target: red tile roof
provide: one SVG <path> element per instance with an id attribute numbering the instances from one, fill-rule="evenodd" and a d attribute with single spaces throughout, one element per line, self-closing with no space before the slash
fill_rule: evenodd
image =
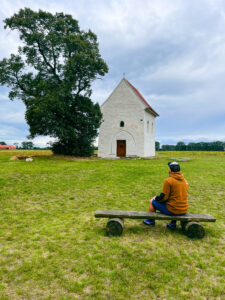
<path id="1" fill-rule="evenodd" d="M 16 149 L 16 147 L 11 145 L 0 145 L 0 149 Z"/>
<path id="2" fill-rule="evenodd" d="M 140 93 L 128 80 L 124 78 L 125 80 L 131 87 L 136 94 L 147 106 L 152 112 L 154 114 L 157 116 L 159 116 L 158 114 L 148 103 Z"/>

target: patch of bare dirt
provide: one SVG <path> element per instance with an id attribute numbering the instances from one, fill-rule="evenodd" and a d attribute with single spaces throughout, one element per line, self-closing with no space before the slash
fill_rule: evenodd
<path id="1" fill-rule="evenodd" d="M 38 157 L 42 155 L 16 155 L 18 156 L 14 156 L 10 158 L 11 161 L 20 160 L 26 160 L 28 158 Z"/>

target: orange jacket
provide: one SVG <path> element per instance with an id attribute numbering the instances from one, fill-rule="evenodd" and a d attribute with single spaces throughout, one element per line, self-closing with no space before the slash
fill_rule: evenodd
<path id="1" fill-rule="evenodd" d="M 188 208 L 188 184 L 183 175 L 181 172 L 172 172 L 168 178 L 164 180 L 163 189 L 162 194 L 163 192 L 164 196 L 163 199 L 158 202 L 166 202 L 167 209 L 171 212 L 175 214 L 183 214 L 187 212 Z"/>

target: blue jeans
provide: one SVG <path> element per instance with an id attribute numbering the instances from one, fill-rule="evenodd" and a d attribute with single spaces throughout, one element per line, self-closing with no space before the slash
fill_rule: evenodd
<path id="1" fill-rule="evenodd" d="M 153 207 L 157 210 L 158 210 L 162 213 L 166 215 L 173 216 L 181 216 L 186 214 L 175 214 L 169 211 L 167 208 L 165 203 L 158 202 L 154 200 L 152 202 Z"/>

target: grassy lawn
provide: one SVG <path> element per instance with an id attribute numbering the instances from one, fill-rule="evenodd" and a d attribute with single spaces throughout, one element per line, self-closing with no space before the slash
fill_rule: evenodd
<path id="1" fill-rule="evenodd" d="M 74 160 L 50 155 L 35 157 L 33 162 L 17 161 L 10 161 L 10 157 L 17 154 L 1 150 L 0 160 L 0 299 L 159 299 L 225 299 L 225 226 L 224 222 L 225 210 L 225 153 L 209 152 L 160 152 L 154 160 L 102 160 L 98 159 L 86 160 Z M 168 173 L 167 163 L 169 158 L 189 157 L 189 161 L 181 163 L 182 170 L 189 183 L 189 212 L 211 214 L 217 218 L 217 223 L 204 223 L 206 234 L 202 240 L 190 239 L 183 234 L 179 228 L 175 233 L 167 230 L 165 221 L 158 221 L 155 228 L 144 227 L 140 220 L 125 220 L 125 228 L 122 237 L 106 237 L 105 232 L 106 219 L 94 219 L 93 212 L 98 209 L 147 210 L 149 198 L 161 192 L 162 184 Z"/>

